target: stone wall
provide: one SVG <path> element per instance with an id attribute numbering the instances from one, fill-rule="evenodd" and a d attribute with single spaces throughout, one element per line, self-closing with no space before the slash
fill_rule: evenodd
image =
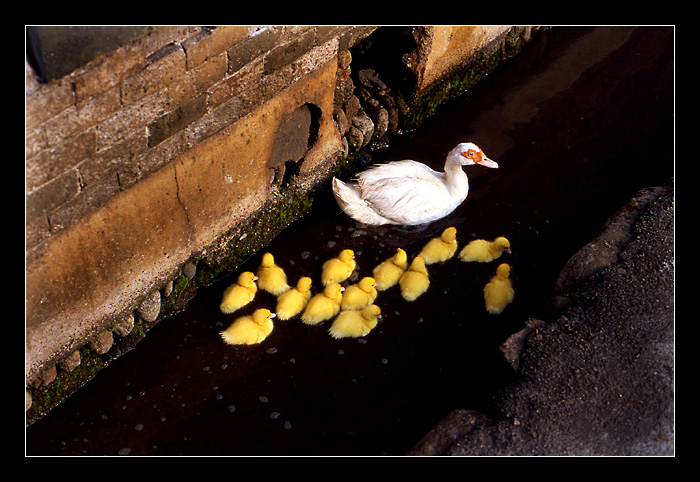
<path id="1" fill-rule="evenodd" d="M 76 350 L 87 344 L 110 348 L 114 331 L 137 310 L 138 317 L 157 319 L 161 298 L 172 292 L 173 280 L 184 275 L 190 278 L 198 261 L 214 264 L 244 239 L 268 240 L 276 233 L 253 221 L 263 212 L 275 212 L 314 191 L 352 153 L 371 146 L 398 129 L 419 98 L 448 73 L 487 47 L 492 54 L 513 30 L 509 27 L 404 27 L 396 33 L 414 38 L 407 54 L 400 52 L 403 74 L 414 80 L 413 86 L 392 89 L 382 78 L 393 78 L 391 73 L 373 69 L 353 70 L 354 51 L 362 40 L 370 40 L 376 27 L 262 27 L 232 26 L 224 27 L 154 27 L 63 76 L 40 84 L 29 71 L 26 90 L 26 345 L 25 372 L 28 385 L 51 380 L 42 375 L 51 372 L 57 362 L 75 359 Z"/>
<path id="2" fill-rule="evenodd" d="M 187 260 L 212 248 L 224 236 L 265 205 L 281 187 L 280 159 L 301 162 L 298 184 L 313 185 L 324 177 L 317 173 L 343 152 L 333 117 L 337 55 L 373 29 L 369 27 L 282 27 L 260 28 L 238 27 L 196 28 L 159 27 L 55 81 L 29 87 L 26 101 L 26 213 L 27 282 L 26 363 L 28 380 L 34 377 L 41 367 L 84 344 L 109 322 L 168 281 Z M 278 128 L 290 123 L 300 108 L 308 113 L 306 133 L 301 149 L 275 141 Z M 310 130 L 315 131 L 312 145 L 307 141 Z"/>

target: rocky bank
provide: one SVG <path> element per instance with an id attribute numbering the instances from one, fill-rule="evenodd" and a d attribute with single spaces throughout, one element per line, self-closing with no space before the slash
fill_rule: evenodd
<path id="1" fill-rule="evenodd" d="M 518 374 L 518 379 L 496 396 L 498 415 L 491 416 L 466 408 L 451 413 L 410 451 L 409 455 L 598 455 L 665 456 L 674 455 L 674 363 L 675 357 L 674 320 L 674 191 L 669 186 L 641 190 L 631 202 L 610 219 L 595 238 L 570 259 L 557 281 L 552 298 L 551 321 L 528 319 L 522 331 L 513 336 L 500 348 Z"/>

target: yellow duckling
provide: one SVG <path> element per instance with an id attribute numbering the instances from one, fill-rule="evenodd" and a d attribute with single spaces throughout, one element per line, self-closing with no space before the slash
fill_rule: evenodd
<path id="1" fill-rule="evenodd" d="M 380 291 L 386 290 L 398 283 L 401 276 L 407 268 L 407 257 L 406 252 L 399 247 L 395 255 L 387 259 L 379 265 L 374 268 L 373 273 L 376 283 L 376 289 Z"/>
<path id="2" fill-rule="evenodd" d="M 325 287 L 323 292 L 315 295 L 309 300 L 301 317 L 302 322 L 308 325 L 316 325 L 335 316 L 339 313 L 342 300 L 342 294 L 343 288 L 337 283 L 331 283 Z"/>
<path id="3" fill-rule="evenodd" d="M 354 259 L 354 252 L 349 249 L 344 249 L 337 257 L 327 260 L 322 266 L 322 273 L 321 277 L 323 286 L 326 286 L 333 283 L 341 283 L 349 277 L 356 267 L 356 262 Z"/>
<path id="4" fill-rule="evenodd" d="M 360 310 L 351 310 L 341 311 L 334 321 L 329 330 L 330 335 L 334 338 L 338 339 L 348 337 L 361 337 L 367 335 L 371 330 L 377 326 L 381 311 L 377 305 L 372 304 Z"/>
<path id="5" fill-rule="evenodd" d="M 273 328 L 272 318 L 276 316 L 267 309 L 262 308 L 256 310 L 253 314 L 241 317 L 236 320 L 225 330 L 220 333 L 223 340 L 226 344 L 235 345 L 247 344 L 248 345 L 260 343 L 272 332 Z"/>
<path id="6" fill-rule="evenodd" d="M 485 306 L 488 313 L 493 314 L 500 314 L 508 304 L 512 302 L 514 298 L 514 290 L 512 285 L 512 281 L 509 277 L 510 271 L 510 267 L 507 263 L 503 263 L 498 266 L 495 276 L 486 284 L 483 291 L 485 302 Z"/>
<path id="7" fill-rule="evenodd" d="M 510 253 L 510 242 L 504 237 L 498 237 L 492 242 L 481 239 L 475 240 L 466 245 L 461 251 L 459 255 L 460 260 L 467 262 L 489 262 L 500 257 L 503 251 Z"/>
<path id="8" fill-rule="evenodd" d="M 290 289 L 290 287 L 287 282 L 287 277 L 283 269 L 276 265 L 273 255 L 270 253 L 264 253 L 261 264 L 256 273 L 258 277 L 258 287 L 263 290 L 277 296 Z"/>
<path id="9" fill-rule="evenodd" d="M 279 320 L 287 320 L 292 318 L 302 312 L 311 297 L 311 293 L 310 289 L 312 282 L 311 278 L 307 277 L 301 277 L 295 287 L 283 293 L 277 298 L 276 313 Z"/>
<path id="10" fill-rule="evenodd" d="M 456 252 L 457 248 L 456 233 L 457 231 L 455 227 L 449 227 L 443 231 L 440 237 L 431 239 L 423 248 L 419 254 L 424 258 L 426 265 L 436 263 L 443 262 L 451 258 Z"/>
<path id="11" fill-rule="evenodd" d="M 343 294 L 341 305 L 341 310 L 360 310 L 374 302 L 378 294 L 375 284 L 376 284 L 375 279 L 371 277 L 363 277 L 357 284 L 347 287 Z"/>
<path id="12" fill-rule="evenodd" d="M 423 257 L 419 255 L 414 258 L 414 259 L 409 267 L 401 276 L 399 281 L 402 297 L 408 301 L 414 301 L 428 289 L 429 285 L 429 281 L 428 274 Z"/>
<path id="13" fill-rule="evenodd" d="M 236 282 L 227 287 L 223 294 L 222 300 L 220 304 L 220 310 L 224 313 L 228 314 L 233 312 L 248 304 L 253 300 L 258 288 L 255 282 L 258 278 L 251 272 L 247 271 L 240 274 Z"/>

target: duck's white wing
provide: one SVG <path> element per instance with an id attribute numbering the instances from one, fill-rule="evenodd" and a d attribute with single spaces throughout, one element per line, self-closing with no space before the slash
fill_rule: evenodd
<path id="1" fill-rule="evenodd" d="M 444 173 L 438 173 L 423 164 L 413 161 L 407 160 L 393 162 L 364 171 L 358 175 L 358 182 L 361 198 L 382 216 L 399 224 L 420 224 L 442 216 L 445 211 L 450 212 L 454 207 L 450 206 L 450 196 L 444 181 Z"/>

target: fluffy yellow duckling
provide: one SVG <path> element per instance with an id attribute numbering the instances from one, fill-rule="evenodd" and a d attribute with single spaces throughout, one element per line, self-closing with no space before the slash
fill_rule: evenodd
<path id="1" fill-rule="evenodd" d="M 512 281 L 509 277 L 510 271 L 510 267 L 507 263 L 503 263 L 498 266 L 495 276 L 486 284 L 483 291 L 485 302 L 485 306 L 488 313 L 493 314 L 500 314 L 508 304 L 512 302 L 514 298 L 514 290 L 512 285 Z"/>
<path id="2" fill-rule="evenodd" d="M 329 330 L 330 335 L 334 338 L 338 339 L 348 337 L 361 337 L 367 335 L 371 330 L 377 326 L 381 310 L 377 305 L 372 304 L 360 310 L 349 310 L 341 311 L 334 321 Z"/>
<path id="3" fill-rule="evenodd" d="M 263 290 L 277 296 L 290 289 L 290 287 L 287 282 L 287 277 L 283 269 L 276 265 L 273 255 L 270 253 L 264 253 L 261 264 L 256 273 L 258 277 L 258 287 Z"/>
<path id="4" fill-rule="evenodd" d="M 429 285 L 429 281 L 428 274 L 423 257 L 419 255 L 414 258 L 414 259 L 409 267 L 401 276 L 399 281 L 402 297 L 408 301 L 414 301 L 428 289 Z"/>
<path id="5" fill-rule="evenodd" d="M 335 316 L 339 313 L 342 300 L 342 294 L 343 288 L 337 283 L 331 283 L 325 287 L 323 292 L 317 294 L 310 299 L 306 306 L 304 311 L 301 316 L 302 322 L 308 325 L 316 325 Z"/>
<path id="6" fill-rule="evenodd" d="M 440 237 L 431 239 L 423 248 L 419 254 L 424 258 L 426 265 L 436 263 L 443 262 L 451 258 L 456 253 L 457 249 L 456 233 L 457 231 L 455 227 L 449 227 L 443 231 Z"/>
<path id="7" fill-rule="evenodd" d="M 376 289 L 380 291 L 386 290 L 398 283 L 401 276 L 407 268 L 408 265 L 406 252 L 399 247 L 395 255 L 387 259 L 379 265 L 374 268 L 373 273 L 376 283 Z"/>
<path id="8" fill-rule="evenodd" d="M 235 345 L 240 345 L 244 344 L 248 345 L 260 343 L 270 334 L 273 329 L 273 324 L 272 319 L 276 316 L 267 309 L 262 308 L 256 310 L 253 314 L 241 317 L 236 320 L 225 330 L 220 333 L 223 340 L 226 344 Z"/>
<path id="9" fill-rule="evenodd" d="M 258 278 L 251 272 L 247 271 L 240 274 L 236 282 L 227 287 L 223 294 L 219 309 L 226 314 L 232 313 L 251 302 L 254 298 L 258 288 L 255 282 Z"/>
<path id="10" fill-rule="evenodd" d="M 341 310 L 360 310 L 374 302 L 378 293 L 375 287 L 375 279 L 371 277 L 363 277 L 357 284 L 347 287 L 343 294 L 341 305 Z"/>
<path id="11" fill-rule="evenodd" d="M 481 239 L 472 241 L 463 248 L 459 255 L 460 260 L 467 262 L 489 262 L 500 257 L 503 251 L 510 253 L 510 242 L 504 237 L 498 237 L 493 242 Z"/>
<path id="12" fill-rule="evenodd" d="M 311 278 L 307 277 L 301 277 L 295 287 L 283 293 L 277 298 L 276 313 L 279 320 L 287 320 L 292 318 L 302 312 L 311 297 L 311 293 L 310 289 L 312 282 Z"/>
<path id="13" fill-rule="evenodd" d="M 326 286 L 333 283 L 341 283 L 349 277 L 356 267 L 356 262 L 354 259 L 354 252 L 349 249 L 344 249 L 337 257 L 327 260 L 322 266 L 322 272 L 321 277 L 323 286 Z"/>

